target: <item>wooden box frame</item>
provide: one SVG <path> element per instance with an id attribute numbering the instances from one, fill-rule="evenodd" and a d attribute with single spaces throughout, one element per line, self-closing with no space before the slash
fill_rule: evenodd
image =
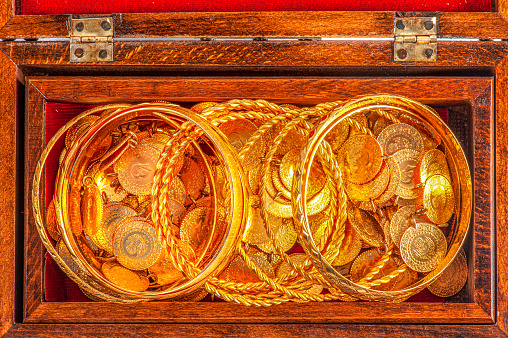
<path id="1" fill-rule="evenodd" d="M 505 336 L 508 330 L 508 240 L 505 220 L 508 215 L 507 162 L 508 136 L 505 132 L 508 115 L 508 60 L 508 25 L 505 20 L 506 4 L 497 3 L 498 13 L 439 13 L 440 37 L 437 63 L 398 63 L 392 61 L 394 12 L 280 13 L 192 13 L 115 15 L 115 61 L 107 64 L 73 64 L 69 63 L 68 16 L 15 16 L 10 2 L 3 1 L 0 12 L 0 84 L 0 138 L 2 142 L 0 161 L 0 192 L 3 198 L 0 210 L 0 333 L 8 336 L 47 335 L 129 335 L 133 334 L 181 336 L 194 334 L 216 336 L 228 334 L 237 336 L 352 335 L 357 334 L 453 336 Z M 314 103 L 331 98 L 338 99 L 359 94 L 386 91 L 409 96 L 428 104 L 468 104 L 472 123 L 475 196 L 470 278 L 472 304 L 430 304 L 328 303 L 288 304 L 267 308 L 249 308 L 227 303 L 190 304 L 156 302 L 134 305 L 95 303 L 47 303 L 42 300 L 42 248 L 31 218 L 30 189 L 35 162 L 43 144 L 43 105 L 45 101 L 103 103 L 135 97 L 140 101 L 159 99 L 182 101 L 220 100 L 238 97 L 264 98 L 281 102 Z M 182 75 L 178 77 L 116 77 L 130 73 L 139 75 L 150 74 Z M 341 36 L 352 40 L 325 41 L 317 38 L 337 36 L 337 26 Z M 378 75 L 382 73 L 394 75 L 371 78 L 345 78 L 352 75 Z M 246 77 L 223 77 L 226 70 Z M 298 76 L 272 77 L 276 74 L 287 75 L 290 70 Z M 479 76 L 451 77 L 454 73 Z M 230 37 L 250 38 L 232 41 Z M 42 38 L 57 38 L 53 40 L 32 40 Z M 105 73 L 109 77 L 91 77 Z"/>

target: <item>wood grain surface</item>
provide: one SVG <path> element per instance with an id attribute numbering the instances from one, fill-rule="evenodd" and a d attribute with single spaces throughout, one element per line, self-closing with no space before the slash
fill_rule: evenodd
<path id="1" fill-rule="evenodd" d="M 189 37 L 274 37 L 278 38 L 285 37 L 305 38 L 332 37 L 393 38 L 394 12 L 277 12 L 205 13 L 159 13 L 113 14 L 115 21 L 115 37 L 120 38 L 178 37 L 182 38 Z M 439 13 L 439 38 L 478 38 L 485 39 L 504 38 L 508 36 L 508 27 L 500 13 Z M 69 15 L 16 16 L 6 15 L 3 20 L 5 24 L 0 30 L 0 38 L 5 39 L 23 38 L 27 39 L 46 38 L 61 38 L 69 36 Z"/>
<path id="2" fill-rule="evenodd" d="M 17 88 L 16 75 L 16 66 L 1 52 L 0 57 L 0 119 L 1 123 L 0 132 L 0 195 L 2 199 L 0 206 L 0 325 L 0 336 L 9 329 L 14 322 L 15 284 L 15 243 L 16 205 L 16 137 L 17 132 L 16 127 L 16 92 Z"/>
<path id="3" fill-rule="evenodd" d="M 393 62 L 393 43 L 389 41 L 222 41 L 152 41 L 123 41 L 114 43 L 114 62 L 99 64 L 104 67 L 145 65 L 154 65 L 171 67 L 192 66 L 213 68 L 238 66 L 245 67 L 299 67 L 303 68 L 318 67 L 346 67 L 351 66 L 384 67 L 493 67 L 501 60 L 508 47 L 507 42 L 493 42 L 463 41 L 455 42 L 445 41 L 439 44 L 437 61 L 432 63 L 412 62 Z M 61 41 L 55 42 L 35 42 L 6 42 L 0 45 L 1 49 L 18 65 L 53 65 L 72 66 L 77 69 L 90 67 L 94 63 L 69 63 L 69 43 Z"/>

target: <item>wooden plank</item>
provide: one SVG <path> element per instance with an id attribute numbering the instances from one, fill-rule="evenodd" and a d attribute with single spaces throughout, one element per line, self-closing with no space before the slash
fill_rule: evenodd
<path id="1" fill-rule="evenodd" d="M 15 255 L 16 197 L 16 137 L 17 133 L 16 126 L 16 94 L 17 90 L 16 73 L 16 67 L 4 54 L 0 53 L 0 106 L 0 119 L 1 123 L 0 134 L 0 196 L 2 196 L 2 203 L 0 203 L 0 314 L 0 336 L 10 328 L 14 321 L 15 285 Z"/>
<path id="2" fill-rule="evenodd" d="M 5 337 L 25 337 L 29 336 L 60 337 L 64 336 L 83 337 L 100 337 L 109 336 L 122 337 L 143 336 L 166 337 L 223 337 L 228 336 L 241 338 L 252 337 L 277 337 L 281 338 L 290 337 L 360 337 L 364 336 L 385 337 L 455 337 L 459 338 L 482 337 L 488 338 L 505 336 L 495 325 L 374 325 L 322 324 L 217 324 L 184 324 L 180 325 L 168 324 L 164 325 L 156 324 L 137 325 L 133 324 L 94 324 L 40 325 L 28 324 L 22 325 L 16 324 Z"/>
<path id="3" fill-rule="evenodd" d="M 364 94 L 382 92 L 410 96 L 427 104 L 456 102 L 473 100 L 485 90 L 492 80 L 484 77 L 424 77 L 402 78 L 398 77 L 378 78 L 297 78 L 277 77 L 273 78 L 263 77 L 250 78 L 206 77 L 189 77 L 138 78 L 112 77 L 35 77 L 28 80 L 30 84 L 36 87 L 48 100 L 81 103 L 106 103 L 124 100 L 147 101 L 161 99 L 177 102 L 197 102 L 210 100 L 223 101 L 235 98 L 257 98 L 280 102 L 308 105 L 316 104 L 324 101 L 341 100 Z"/>
<path id="4" fill-rule="evenodd" d="M 494 317 L 494 303 L 492 296 L 493 273 L 485 271 L 484 266 L 493 266 L 493 251 L 495 247 L 493 232 L 495 226 L 493 210 L 495 193 L 494 186 L 495 182 L 494 167 L 493 139 L 494 131 L 492 127 L 494 118 L 492 96 L 493 98 L 493 86 L 489 85 L 484 90 L 473 102 L 472 109 L 473 151 L 473 162 L 472 177 L 474 190 L 473 207 L 473 241 L 472 246 L 474 261 L 474 297 L 475 301 L 487 313 Z"/>
<path id="5" fill-rule="evenodd" d="M 176 37 L 332 37 L 393 38 L 394 12 L 242 12 L 238 13 L 216 12 L 203 12 L 201 13 L 155 13 L 115 14 L 115 37 L 122 38 Z M 500 13 L 471 13 L 449 12 L 439 14 L 439 38 L 473 38 L 488 39 L 508 37 L 508 25 Z M 5 39 L 23 38 L 27 39 L 46 38 L 61 38 L 69 36 L 69 15 L 57 15 L 23 16 L 10 17 L 0 32 L 0 38 Z"/>
<path id="6" fill-rule="evenodd" d="M 89 303 L 43 303 L 26 319 L 26 323 L 73 323 L 77 321 L 84 323 L 215 323 L 244 323 L 248 322 L 255 323 L 395 323 L 400 324 L 431 323 L 452 324 L 465 323 L 483 324 L 494 323 L 489 315 L 479 306 L 473 303 L 464 304 L 442 303 L 407 303 L 391 304 L 371 302 L 363 303 L 349 303 L 337 302 L 300 304 L 296 303 L 290 303 L 269 307 L 247 307 L 237 304 L 221 302 L 217 303 L 211 302 L 185 303 L 151 302 L 135 304 Z"/>
<path id="7" fill-rule="evenodd" d="M 45 146 L 44 131 L 44 98 L 38 89 L 33 86 L 28 85 L 26 89 L 27 96 L 25 105 L 26 109 L 25 126 L 25 178 L 25 209 L 24 236 L 25 240 L 24 251 L 24 277 L 25 281 L 23 311 L 24 318 L 29 316 L 41 303 L 43 299 L 43 266 L 44 248 L 37 231 L 32 209 L 33 203 L 32 198 L 33 178 L 38 160 Z"/>
<path id="8" fill-rule="evenodd" d="M 344 67 L 350 66 L 381 67 L 421 67 L 429 68 L 436 67 L 494 67 L 502 58 L 508 49 L 507 42 L 481 42 L 476 41 L 442 42 L 439 46 L 437 62 L 430 63 L 414 62 L 404 63 L 392 61 L 393 48 L 391 41 L 261 41 L 257 42 L 247 41 L 155 41 L 145 41 L 115 42 L 114 62 L 98 64 L 102 67 L 162 65 L 173 68 L 184 67 L 200 67 L 200 69 L 214 69 L 232 67 L 250 67 L 279 68 Z M 69 42 L 7 42 L 0 45 L 1 49 L 18 65 L 39 65 L 50 66 L 59 65 L 72 66 L 76 69 L 89 69 L 95 63 L 69 63 Z"/>
<path id="9" fill-rule="evenodd" d="M 495 124 L 496 174 L 496 227 L 497 253 L 497 322 L 501 330 L 508 334 L 508 226 L 508 187 L 506 183 L 508 180 L 508 159 L 506 155 L 508 152 L 508 135 L 505 131 L 508 126 L 508 98 L 506 94 L 508 91 L 508 58 L 505 58 L 503 62 L 496 67 L 496 115 Z"/>

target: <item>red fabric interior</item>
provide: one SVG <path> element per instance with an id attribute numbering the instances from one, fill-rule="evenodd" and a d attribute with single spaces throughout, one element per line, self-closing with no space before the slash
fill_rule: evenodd
<path id="1" fill-rule="evenodd" d="M 90 14 L 172 12 L 232 12 L 255 11 L 404 11 L 408 12 L 417 11 L 431 11 L 480 12 L 492 11 L 491 0 L 358 0 L 354 1 L 340 0 L 317 1 L 309 0 L 282 0 L 278 1 L 262 0 L 191 0 L 177 1 L 163 0 L 159 1 L 125 0 L 110 1 L 94 0 L 83 1 L 79 0 L 22 0 L 18 9 L 18 14 L 28 15 L 59 14 Z"/>
<path id="2" fill-rule="evenodd" d="M 90 301 L 81 291 L 77 285 L 73 282 L 61 271 L 56 263 L 48 254 L 46 254 L 44 275 L 45 297 L 46 301 L 51 302 L 77 302 Z M 73 117 L 95 106 L 89 105 L 48 102 L 45 106 L 45 139 L 47 143 L 58 130 Z M 50 202 L 54 192 L 54 185 L 58 168 L 58 158 L 64 146 L 63 137 L 55 146 L 47 159 L 45 184 L 46 188 L 46 205 Z M 411 297 L 408 301 L 413 302 L 444 302 L 444 298 L 436 297 L 426 289 L 418 294 Z M 446 124 L 448 121 L 448 109 L 436 109 Z M 302 252 L 301 249 L 294 249 L 291 253 Z M 211 297 L 207 296 L 203 301 L 211 301 Z M 216 297 L 214 301 L 222 301 Z"/>

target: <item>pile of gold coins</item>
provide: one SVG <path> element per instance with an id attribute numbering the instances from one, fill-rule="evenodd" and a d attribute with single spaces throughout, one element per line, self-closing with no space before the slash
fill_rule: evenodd
<path id="1" fill-rule="evenodd" d="M 343 102 L 322 103 L 312 107 L 300 107 L 257 100 L 234 100 L 222 103 L 204 102 L 187 109 L 165 102 L 137 105 L 107 105 L 82 113 L 59 130 L 42 154 L 34 179 L 34 211 L 40 235 L 48 251 L 59 265 L 92 300 L 131 302 L 161 299 L 198 302 L 208 294 L 244 305 L 268 306 L 290 301 L 369 300 L 393 302 L 402 301 L 426 287 L 437 296 L 448 297 L 461 290 L 467 279 L 466 257 L 461 247 L 465 239 L 471 211 L 471 180 L 465 157 L 454 136 L 430 108 L 405 98 L 386 95 L 376 95 Z M 59 138 L 65 138 L 53 200 L 43 209 L 40 191 L 41 179 L 46 158 Z"/>

